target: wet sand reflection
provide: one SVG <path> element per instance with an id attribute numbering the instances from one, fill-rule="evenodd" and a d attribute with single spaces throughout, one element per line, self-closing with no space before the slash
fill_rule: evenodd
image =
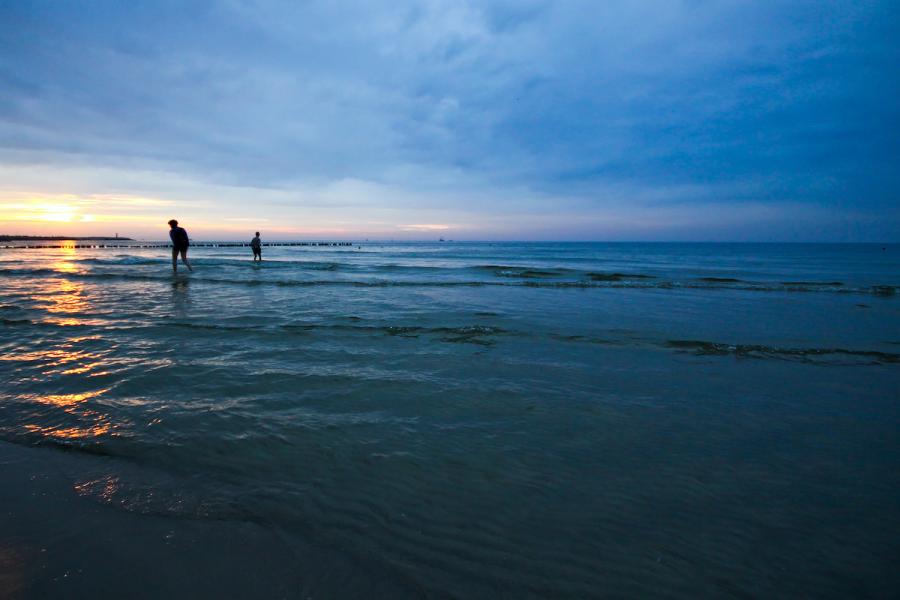
<path id="1" fill-rule="evenodd" d="M 21 554 L 15 547 L 9 546 L 0 546 L 0 597 L 7 598 L 25 598 L 26 566 L 26 562 Z"/>

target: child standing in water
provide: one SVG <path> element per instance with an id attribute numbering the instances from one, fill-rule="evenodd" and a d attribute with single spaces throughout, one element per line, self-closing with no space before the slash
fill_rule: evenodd
<path id="1" fill-rule="evenodd" d="M 189 238 L 185 229 L 178 226 L 178 221 L 173 219 L 168 222 L 170 229 L 169 235 L 173 245 L 172 254 L 172 263 L 173 273 L 177 273 L 177 258 L 180 253 L 183 262 L 190 272 L 192 268 L 189 263 L 187 257 L 187 252 L 189 245 Z"/>
<path id="2" fill-rule="evenodd" d="M 250 243 L 253 253 L 253 260 L 255 261 L 259 260 L 261 263 L 261 246 L 260 233 L 256 231 L 255 236 Z"/>

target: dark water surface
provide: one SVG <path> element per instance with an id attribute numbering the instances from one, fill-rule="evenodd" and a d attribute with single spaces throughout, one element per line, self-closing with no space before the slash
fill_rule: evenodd
<path id="1" fill-rule="evenodd" d="M 898 597 L 900 584 L 900 246 L 700 244 L 432 244 L 264 248 L 264 264 L 251 265 L 247 248 L 199 248 L 192 251 L 196 272 L 172 277 L 165 249 L 3 249 L 0 257 L 0 587 L 17 597 L 296 597 L 301 598 Z"/>

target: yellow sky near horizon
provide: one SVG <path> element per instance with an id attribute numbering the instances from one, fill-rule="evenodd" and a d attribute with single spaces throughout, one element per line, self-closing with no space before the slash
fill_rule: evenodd
<path id="1" fill-rule="evenodd" d="M 305 226 L 296 226 L 262 217 L 228 217 L 203 203 L 188 204 L 162 199 L 125 195 L 25 194 L 8 193 L 0 195 L 0 234 L 15 235 L 44 235 L 81 237 L 94 236 L 112 237 L 116 235 L 141 239 L 165 239 L 168 230 L 166 223 L 171 218 L 176 218 L 191 231 L 193 236 L 244 236 L 254 229 L 264 229 L 269 236 L 282 237 L 359 237 L 358 222 L 305 222 Z M 391 224 L 368 222 L 368 227 L 372 232 L 386 236 L 441 233 L 451 229 L 451 225 L 436 223 Z"/>

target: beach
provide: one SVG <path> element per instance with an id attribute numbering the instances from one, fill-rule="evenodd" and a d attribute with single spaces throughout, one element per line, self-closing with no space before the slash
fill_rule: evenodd
<path id="1" fill-rule="evenodd" d="M 262 264 L 252 264 L 250 249 L 222 242 L 189 250 L 194 272 L 173 274 L 167 248 L 0 248 L 0 584 L 14 597 L 223 597 L 300 598 L 893 597 L 899 592 L 900 466 L 900 244 L 817 244 L 362 242 L 347 246 L 265 246 Z"/>

